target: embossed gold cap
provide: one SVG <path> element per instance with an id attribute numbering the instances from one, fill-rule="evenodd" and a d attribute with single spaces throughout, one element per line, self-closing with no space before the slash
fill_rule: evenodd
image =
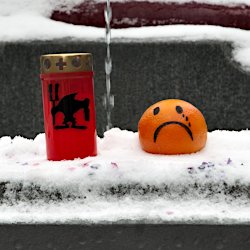
<path id="1" fill-rule="evenodd" d="M 93 71 L 93 65 L 92 54 L 88 53 L 67 53 L 65 54 L 52 54 L 42 55 L 40 58 L 41 68 L 41 72 L 42 74 L 53 73 L 57 73 L 76 72 L 80 72 Z"/>

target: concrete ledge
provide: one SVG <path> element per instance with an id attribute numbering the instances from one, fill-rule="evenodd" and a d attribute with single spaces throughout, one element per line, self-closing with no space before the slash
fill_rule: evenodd
<path id="1" fill-rule="evenodd" d="M 115 96 L 115 105 L 112 115 L 113 124 L 123 129 L 137 130 L 137 124 L 142 114 L 148 106 L 162 99 L 179 98 L 189 101 L 203 111 L 208 124 L 209 130 L 220 129 L 226 129 L 239 130 L 248 128 L 250 124 L 250 100 L 249 96 L 250 90 L 250 74 L 242 70 L 232 59 L 232 47 L 230 43 L 204 41 L 202 42 L 145 42 L 115 43 L 111 46 L 113 61 L 112 86 L 112 92 Z M 94 57 L 96 106 L 97 116 L 97 129 L 100 136 L 106 128 L 106 114 L 102 102 L 102 98 L 105 93 L 105 76 L 104 72 L 105 44 L 101 42 L 83 42 L 58 40 L 44 42 L 36 41 L 28 43 L 0 43 L 0 56 L 3 61 L 0 67 L 0 136 L 7 135 L 22 135 L 30 138 L 43 131 L 43 119 L 42 110 L 41 87 L 39 76 L 39 55 L 47 53 L 74 52 L 92 52 Z"/>
<path id="2" fill-rule="evenodd" d="M 119 225 L 114 225 L 0 225 L 0 248 L 6 250 L 23 250 L 48 250 L 52 249 L 57 250 L 107 249 L 111 250 L 124 249 L 148 249 L 171 250 L 179 249 L 192 250 L 201 250 L 222 249 L 230 250 L 241 249 L 247 250 L 250 246 L 250 241 L 249 237 L 250 225 L 227 225 L 223 226 L 215 225 L 171 225 L 167 224 L 157 225 L 148 225 L 144 224 L 130 225 L 123 224 Z"/>

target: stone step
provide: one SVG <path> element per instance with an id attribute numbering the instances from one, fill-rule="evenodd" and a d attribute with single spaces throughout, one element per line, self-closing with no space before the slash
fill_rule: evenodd
<path id="1" fill-rule="evenodd" d="M 113 125 L 122 128 L 137 131 L 137 124 L 142 114 L 148 106 L 162 99 L 179 98 L 190 102 L 202 110 L 207 121 L 209 130 L 221 129 L 238 130 L 249 128 L 250 123 L 250 100 L 249 96 L 250 90 L 250 75 L 241 68 L 232 58 L 232 44 L 226 42 L 214 41 L 187 42 L 183 41 L 163 42 L 158 41 L 146 42 L 141 41 L 133 42 L 117 42 L 111 45 L 113 61 L 112 84 L 111 91 L 115 98 L 115 105 L 112 114 Z M 7 135 L 14 136 L 19 134 L 30 138 L 43 131 L 43 121 L 41 87 L 39 76 L 39 56 L 47 53 L 80 52 L 93 52 L 95 75 L 95 91 L 97 118 L 97 129 L 99 136 L 104 132 L 106 125 L 106 112 L 103 105 L 103 97 L 105 93 L 105 83 L 104 62 L 106 54 L 106 46 L 104 42 L 85 42 L 66 40 L 54 40 L 50 41 L 16 42 L 0 43 L 0 56 L 3 60 L 0 69 L 1 90 L 0 95 L 0 136 Z"/>
<path id="2" fill-rule="evenodd" d="M 149 225 L 142 222 L 137 224 L 121 224 L 85 225 L 75 224 L 66 225 L 62 224 L 46 225 L 42 224 L 28 225 L 0 225 L 0 232 L 1 241 L 0 245 L 1 249 L 8 250 L 17 249 L 34 250 L 61 249 L 59 250 L 106 249 L 110 250 L 125 249 L 142 249 L 146 250 L 157 249 L 169 249 L 174 250 L 178 249 L 193 250 L 202 250 L 220 249 L 222 250 L 249 249 L 250 245 L 249 237 L 250 225 L 214 225 L 162 224 L 155 224 Z"/>

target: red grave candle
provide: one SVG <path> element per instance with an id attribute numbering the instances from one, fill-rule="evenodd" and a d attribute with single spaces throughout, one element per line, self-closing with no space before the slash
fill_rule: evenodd
<path id="1" fill-rule="evenodd" d="M 94 93 L 93 70 L 92 55 L 88 53 L 79 53 L 75 54 L 51 54 L 41 56 L 41 75 L 43 100 L 44 122 L 46 140 L 47 158 L 50 160 L 69 160 L 77 158 L 83 158 L 89 156 L 95 156 L 97 152 L 96 145 L 96 121 L 95 114 Z"/>

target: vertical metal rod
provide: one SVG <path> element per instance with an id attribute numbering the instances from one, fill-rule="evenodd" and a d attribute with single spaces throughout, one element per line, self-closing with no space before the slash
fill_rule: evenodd
<path id="1" fill-rule="evenodd" d="M 104 102 L 106 109 L 107 119 L 107 123 L 106 130 L 108 130 L 112 128 L 111 116 L 111 112 L 113 107 L 113 97 L 111 94 L 111 79 L 112 65 L 112 61 L 110 49 L 111 37 L 111 29 L 110 24 L 112 17 L 112 10 L 110 4 L 110 0 L 106 0 L 106 7 L 104 13 L 105 20 L 106 26 L 106 49 L 107 47 L 106 54 L 105 64 L 106 82 L 106 95 L 104 101 Z"/>

